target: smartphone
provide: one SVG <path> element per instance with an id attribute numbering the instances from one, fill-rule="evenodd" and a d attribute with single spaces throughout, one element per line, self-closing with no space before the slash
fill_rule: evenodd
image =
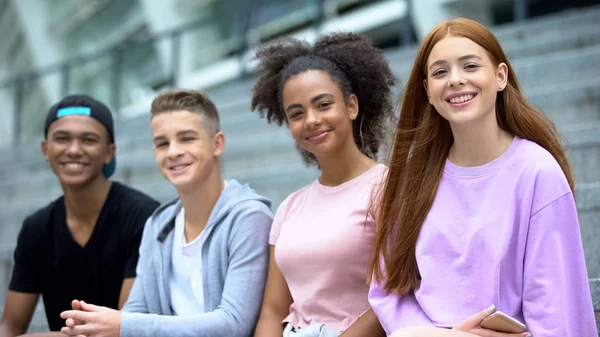
<path id="1" fill-rule="evenodd" d="M 497 311 L 492 314 L 483 320 L 480 325 L 481 327 L 499 332 L 510 333 L 520 333 L 526 331 L 526 325 L 513 318 L 506 314 L 501 311 Z"/>

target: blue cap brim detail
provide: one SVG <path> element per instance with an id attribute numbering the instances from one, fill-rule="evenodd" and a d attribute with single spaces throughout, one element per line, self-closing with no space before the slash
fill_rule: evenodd
<path id="1" fill-rule="evenodd" d="M 114 173 L 116 169 L 116 155 L 111 161 L 109 164 L 105 164 L 103 167 L 103 174 L 105 177 L 106 178 L 110 178 Z"/>
<path id="2" fill-rule="evenodd" d="M 56 116 L 58 118 L 71 115 L 83 115 L 90 116 L 91 114 L 91 108 L 87 107 L 77 106 L 73 106 L 71 107 L 67 107 L 59 109 Z"/>

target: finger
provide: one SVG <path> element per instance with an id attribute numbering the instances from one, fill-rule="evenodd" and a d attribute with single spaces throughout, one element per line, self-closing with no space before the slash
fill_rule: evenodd
<path id="1" fill-rule="evenodd" d="M 76 320 L 71 318 L 68 318 L 65 323 L 66 326 L 69 327 L 74 327 L 76 325 L 81 325 L 85 324 L 85 322 L 80 320 Z"/>
<path id="2" fill-rule="evenodd" d="M 80 301 L 78 300 L 73 300 L 71 304 L 72 305 L 72 309 L 75 310 L 81 310 L 81 308 Z"/>
<path id="3" fill-rule="evenodd" d="M 88 325 L 78 325 L 72 328 L 66 327 L 61 328 L 61 333 L 65 334 L 66 335 L 75 337 L 80 336 L 84 336 L 84 337 L 90 334 L 91 330 Z"/>
<path id="4" fill-rule="evenodd" d="M 495 305 L 491 305 L 491 306 L 470 317 L 454 328 L 454 329 L 459 330 L 465 331 L 479 326 L 480 323 L 488 316 L 496 311 Z"/>
<path id="5" fill-rule="evenodd" d="M 70 318 L 76 321 L 81 321 L 83 325 L 84 324 L 89 321 L 92 315 L 92 313 L 84 312 L 85 311 L 72 310 L 68 310 L 70 311 L 65 311 L 60 314 L 60 317 L 65 320 L 69 319 Z"/>
<path id="6" fill-rule="evenodd" d="M 94 312 L 105 311 L 107 308 L 101 306 L 97 306 L 92 304 L 89 304 L 84 301 L 80 301 L 81 307 L 83 311 L 92 312 Z"/>

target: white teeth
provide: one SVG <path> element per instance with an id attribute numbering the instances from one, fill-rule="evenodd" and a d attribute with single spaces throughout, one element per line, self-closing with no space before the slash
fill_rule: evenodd
<path id="1" fill-rule="evenodd" d="M 189 165 L 179 165 L 171 167 L 171 169 L 176 171 L 181 170 L 187 167 Z"/>
<path id="2" fill-rule="evenodd" d="M 472 99 L 475 96 L 472 94 L 468 94 L 470 95 L 464 95 L 456 97 L 451 98 L 450 101 L 452 103 L 461 103 Z"/>
<path id="3" fill-rule="evenodd" d="M 69 163 L 65 164 L 65 166 L 71 169 L 79 169 L 83 167 L 83 164 L 77 163 Z"/>

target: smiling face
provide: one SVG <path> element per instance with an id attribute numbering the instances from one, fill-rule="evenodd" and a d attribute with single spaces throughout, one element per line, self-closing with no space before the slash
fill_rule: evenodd
<path id="1" fill-rule="evenodd" d="M 314 155 L 318 159 L 331 155 L 349 146 L 355 146 L 352 130 L 352 122 L 358 115 L 358 102 L 355 95 L 352 94 L 344 100 L 344 96 L 339 86 L 326 71 L 310 70 L 289 78 L 283 88 L 283 104 L 290 130 L 298 146 Z"/>
<path id="2" fill-rule="evenodd" d="M 427 60 L 426 80 L 424 82 L 430 101 L 440 115 L 454 125 L 476 122 L 485 119 L 495 118 L 495 104 L 498 91 L 502 91 L 506 87 L 508 67 L 503 62 L 496 66 L 485 49 L 468 38 L 448 36 L 438 42 L 433 48 Z"/>
<path id="3" fill-rule="evenodd" d="M 102 176 L 102 169 L 104 165 L 110 163 L 115 153 L 115 145 L 110 143 L 108 133 L 104 126 L 93 118 L 86 116 L 67 116 L 58 119 L 50 125 L 46 138 L 42 143 L 42 152 L 51 169 L 57 176 L 62 186 L 82 186 Z"/>
<path id="4" fill-rule="evenodd" d="M 207 131 L 203 124 L 203 117 L 199 114 L 186 111 L 163 112 L 154 116 L 151 121 L 155 155 L 158 166 L 165 178 L 179 190 L 183 190 L 196 187 L 210 177 L 214 170 L 218 168 L 218 159 L 224 148 L 224 135 L 220 132 L 213 134 Z"/>

